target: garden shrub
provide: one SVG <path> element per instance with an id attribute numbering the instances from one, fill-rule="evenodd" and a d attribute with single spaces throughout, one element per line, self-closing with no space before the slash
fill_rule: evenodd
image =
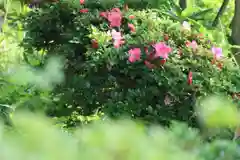
<path id="1" fill-rule="evenodd" d="M 137 7 L 133 8 L 129 6 L 136 6 L 126 3 L 116 3 L 116 1 L 96 1 L 86 0 L 81 3 L 61 1 L 42 5 L 19 18 L 26 33 L 22 43 L 27 58 L 30 62 L 37 59 L 39 63 L 31 64 L 40 68 L 44 63 L 43 54 L 45 59 L 53 55 L 60 55 L 66 57 L 65 68 L 65 82 L 57 86 L 52 94 L 55 105 L 46 111 L 50 116 L 69 116 L 74 112 L 83 115 L 90 115 L 98 111 L 114 117 L 126 115 L 149 122 L 167 124 L 172 120 L 186 121 L 193 126 L 197 126 L 194 109 L 198 99 L 213 94 L 225 95 L 230 97 L 233 93 L 239 92 L 239 70 L 221 47 L 213 41 L 209 40 L 207 35 L 201 34 L 197 28 L 191 28 L 187 22 L 181 24 L 168 19 L 161 14 L 161 10 L 153 8 L 148 4 L 145 9 Z"/>

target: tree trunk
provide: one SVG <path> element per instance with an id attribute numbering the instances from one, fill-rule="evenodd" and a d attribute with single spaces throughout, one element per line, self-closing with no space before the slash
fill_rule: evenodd
<path id="1" fill-rule="evenodd" d="M 216 18 L 214 20 L 212 25 L 213 27 L 217 27 L 218 24 L 221 17 L 224 13 L 226 9 L 229 2 L 229 0 L 223 0 L 223 2 L 220 8 L 218 13 L 217 14 Z"/>
<path id="2" fill-rule="evenodd" d="M 179 0 L 179 5 L 181 8 L 183 10 L 187 8 L 187 0 Z"/>
<path id="3" fill-rule="evenodd" d="M 240 47 L 240 0 L 235 0 L 235 7 L 234 16 L 232 20 L 232 25 L 231 30 L 232 28 L 231 38 L 234 46 L 235 45 L 239 45 Z M 239 65 L 240 61 L 240 49 L 233 49 L 233 53 Z"/>

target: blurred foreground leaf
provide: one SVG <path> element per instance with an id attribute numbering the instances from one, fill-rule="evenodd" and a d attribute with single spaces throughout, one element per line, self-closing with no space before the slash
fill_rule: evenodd
<path id="1" fill-rule="evenodd" d="M 200 114 L 200 120 L 205 123 L 208 127 L 236 127 L 239 123 L 239 115 L 236 106 L 229 100 L 223 97 L 211 96 L 213 97 L 208 97 L 202 101 L 200 107 L 199 105 L 198 111 Z"/>
<path id="2" fill-rule="evenodd" d="M 91 160 L 95 159 L 102 160 L 162 160 L 180 160 L 178 158 L 192 160 L 215 160 L 216 158 L 232 160 L 239 159 L 240 157 L 237 151 L 236 145 L 231 141 L 218 141 L 211 143 L 203 143 L 200 139 L 198 133 L 184 124 L 174 123 L 170 129 L 165 129 L 158 126 L 153 126 L 147 129 L 142 125 L 129 120 L 115 121 L 99 121 L 97 122 L 79 129 L 72 134 L 65 133 L 53 125 L 51 121 L 43 116 L 29 113 L 18 113 L 13 116 L 13 122 L 15 126 L 14 130 L 4 130 L 0 127 L 0 158 L 10 160 L 28 160 L 32 159 L 41 160 L 77 160 L 81 159 L 86 160 Z M 223 151 L 225 155 L 221 155 Z"/>
<path id="3" fill-rule="evenodd" d="M 143 160 L 147 159 L 156 160 L 162 159 L 173 160 L 177 160 L 181 157 L 190 160 L 197 160 L 197 154 L 181 148 L 173 138 L 174 135 L 159 127 L 152 127 L 147 134 L 144 126 L 131 121 L 103 122 L 90 125 L 78 130 L 72 136 L 54 127 L 49 120 L 41 116 L 27 113 L 19 113 L 12 117 L 16 130 L 5 132 L 2 137 L 0 145 L 0 159 L 23 160 L 29 159 L 46 160 L 80 160 L 78 159 L 91 160 L 95 159 L 102 160 Z M 176 145 L 169 145 L 170 142 Z"/>
<path id="4" fill-rule="evenodd" d="M 43 69 L 34 69 L 29 66 L 24 65 L 15 67 L 12 69 L 12 73 L 10 74 L 11 80 L 12 81 L 15 83 L 22 85 L 24 85 L 29 84 L 38 86 L 39 88 L 48 89 L 53 89 L 51 88 L 55 86 L 53 85 L 60 84 L 62 81 L 63 83 L 64 77 L 63 71 L 62 60 L 59 58 L 55 57 L 49 59 L 46 65 Z"/>

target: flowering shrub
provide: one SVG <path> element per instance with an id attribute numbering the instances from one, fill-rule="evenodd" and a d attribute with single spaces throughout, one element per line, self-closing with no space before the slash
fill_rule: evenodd
<path id="1" fill-rule="evenodd" d="M 57 87 L 53 94 L 57 108 L 52 107 L 48 112 L 52 115 L 68 115 L 75 111 L 85 115 L 91 114 L 95 111 L 100 109 L 105 113 L 114 117 L 121 115 L 127 115 L 147 121 L 167 124 L 171 119 L 187 121 L 192 125 L 196 126 L 195 114 L 193 108 L 196 104 L 196 99 L 213 94 L 223 94 L 228 96 L 238 91 L 238 79 L 240 75 L 238 70 L 218 45 L 209 41 L 207 36 L 199 33 L 197 29 L 192 27 L 186 22 L 183 24 L 166 19 L 161 15 L 160 10 L 150 9 L 142 10 L 129 8 L 127 4 L 104 2 L 99 3 L 88 0 L 78 2 L 77 8 L 65 2 L 59 2 L 45 5 L 38 9 L 34 9 L 22 18 L 23 29 L 27 32 L 22 45 L 25 49 L 29 59 L 30 55 L 35 51 L 44 51 L 47 59 L 49 55 L 61 55 L 66 57 L 65 69 L 66 79 L 65 83 Z"/>

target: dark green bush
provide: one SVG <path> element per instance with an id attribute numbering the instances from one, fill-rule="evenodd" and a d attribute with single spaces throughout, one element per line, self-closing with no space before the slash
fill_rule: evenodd
<path id="1" fill-rule="evenodd" d="M 149 122 L 168 124 L 170 120 L 175 120 L 186 121 L 191 125 L 196 126 L 196 115 L 193 109 L 198 99 L 212 94 L 216 94 L 229 96 L 239 91 L 237 87 L 239 82 L 240 75 L 238 69 L 228 57 L 227 51 L 223 59 L 215 60 L 211 51 L 212 47 L 220 47 L 214 41 L 210 42 L 207 35 L 201 35 L 197 28 L 193 28 L 189 31 L 177 22 L 171 21 L 161 15 L 161 10 L 152 8 L 150 4 L 138 3 L 149 8 L 142 10 L 141 7 L 130 8 L 139 5 L 129 2 L 129 10 L 124 9 L 123 3 L 116 3 L 116 1 L 96 1 L 86 0 L 84 6 L 74 2 L 73 3 L 60 1 L 52 4 L 45 4 L 38 8 L 34 9 L 20 18 L 23 25 L 23 29 L 26 33 L 22 45 L 24 47 L 26 56 L 30 64 L 35 55 L 39 56 L 39 63 L 33 65 L 42 67 L 45 60 L 41 59 L 44 52 L 44 59 L 48 59 L 50 55 L 60 55 L 66 57 L 65 68 L 66 81 L 63 84 L 56 87 L 52 95 L 55 105 L 47 110 L 47 113 L 52 116 L 69 116 L 74 112 L 84 115 L 90 115 L 99 110 L 110 116 L 115 117 L 126 115 Z M 119 7 L 123 16 L 121 27 L 115 29 L 120 29 L 125 41 L 121 47 L 115 48 L 110 34 L 111 32 L 108 21 L 104 17 L 98 16 L 102 12 L 109 11 L 115 7 Z M 146 53 L 146 48 L 150 52 L 154 51 L 153 45 L 162 42 L 171 47 L 171 52 L 168 59 L 156 59 L 152 61 Z M 129 55 L 128 51 L 134 48 L 140 48 L 141 52 L 141 60 L 131 63 L 128 61 Z M 199 45 L 195 51 L 186 45 L 193 41 Z M 152 69 L 148 68 L 145 63 L 152 63 Z M 129 28 L 128 23 L 133 25 L 134 28 Z M 132 32 L 135 28 L 136 32 Z"/>

